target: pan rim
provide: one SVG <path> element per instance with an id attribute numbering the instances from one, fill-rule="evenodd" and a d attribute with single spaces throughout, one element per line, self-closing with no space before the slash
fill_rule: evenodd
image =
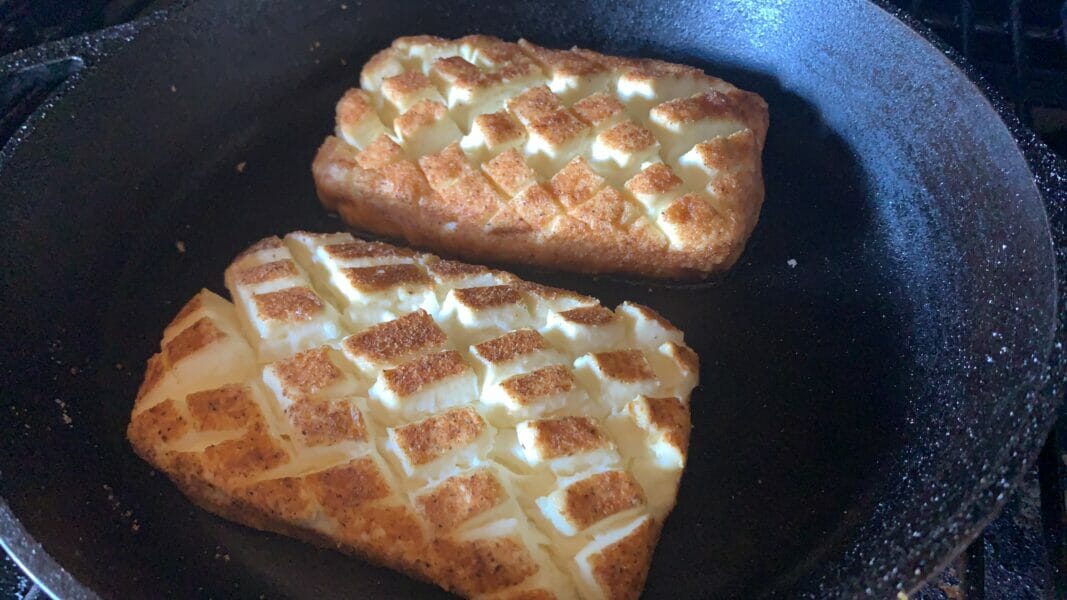
<path id="1" fill-rule="evenodd" d="M 916 19 L 888 4 L 888 0 L 872 0 L 872 4 L 898 21 L 917 38 L 945 57 L 960 74 L 970 82 L 998 116 L 1016 143 L 1034 179 L 1035 190 L 1044 201 L 1045 225 L 1053 249 L 1055 302 L 1051 327 L 1053 334 L 1045 369 L 1045 380 L 1038 382 L 1033 390 L 1043 401 L 1032 420 L 1041 436 L 1023 437 L 1014 445 L 1024 460 L 1011 460 L 1009 452 L 1003 452 L 996 463 L 1010 484 L 1004 489 L 1014 490 L 1036 459 L 1042 445 L 1055 420 L 1056 408 L 1063 400 L 1054 387 L 1067 370 L 1056 345 L 1065 341 L 1064 289 L 1065 257 L 1054 252 L 1065 245 L 1057 237 L 1049 211 L 1052 191 L 1049 181 L 1057 173 L 1067 177 L 1067 168 L 1021 123 L 1001 96 L 978 72 L 976 68 Z M 0 496 L 0 544 L 27 573 L 47 593 L 55 597 L 98 597 L 96 593 L 76 579 L 52 558 L 26 530 L 4 499 Z M 974 524 L 972 528 L 966 528 L 945 536 L 953 550 L 921 576 L 906 574 L 895 580 L 883 580 L 870 584 L 874 591 L 913 590 L 941 570 L 965 549 L 996 516 L 1009 498 L 1004 494 L 989 504 L 987 490 L 978 492 L 954 513 L 951 519 Z M 48 117 L 54 100 L 73 91 L 83 79 L 92 74 L 90 69 L 65 80 L 0 149 L 0 173 L 25 139 L 33 135 L 33 125 Z M 188 6 L 182 2 L 180 7 L 161 17 L 151 16 L 128 24 L 139 34 L 143 23 L 146 27 L 165 21 Z M 40 581 L 56 573 L 59 580 L 55 591 Z M 922 554 L 935 555 L 933 542 L 924 542 Z M 9 56 L 0 59 L 0 71 L 11 64 Z M 977 521 L 972 516 L 975 512 L 986 515 Z"/>

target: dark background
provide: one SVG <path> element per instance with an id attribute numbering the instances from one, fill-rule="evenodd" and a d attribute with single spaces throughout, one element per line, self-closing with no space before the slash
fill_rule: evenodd
<path id="1" fill-rule="evenodd" d="M 1067 157 L 1067 49 L 1064 40 L 1064 5 L 1054 0 L 895 0 L 887 5 L 905 10 L 978 66 L 988 83 L 1013 105 L 1021 120 L 1035 131 L 1055 152 Z M 1061 418 L 1037 464 L 1002 513 L 958 561 L 917 596 L 922 599 L 1067 598 L 1067 452 L 1067 416 Z M 0 0 L 0 54 L 122 23 L 174 4 L 178 0 Z M 59 80 L 46 69 L 22 75 L 22 80 L 0 77 L 0 146 Z M 0 597 L 27 599 L 43 596 L 6 555 L 0 563 Z"/>

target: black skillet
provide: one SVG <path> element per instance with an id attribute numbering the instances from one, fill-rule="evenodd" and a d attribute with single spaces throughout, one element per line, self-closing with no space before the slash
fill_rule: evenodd
<path id="1" fill-rule="evenodd" d="M 222 269 L 236 252 L 257 238 L 298 228 L 334 230 L 342 226 L 316 202 L 308 168 L 315 149 L 331 126 L 332 106 L 369 55 L 400 34 L 482 32 L 695 64 L 763 95 L 771 105 L 772 124 L 764 158 L 768 200 L 747 252 L 728 278 L 707 286 L 669 287 L 519 269 L 520 275 L 597 295 L 610 304 L 628 297 L 654 306 L 682 327 L 703 360 L 702 385 L 693 396 L 693 450 L 677 508 L 666 524 L 647 585 L 647 597 L 892 596 L 936 572 L 990 520 L 1042 443 L 1062 393 L 1057 264 L 1062 274 L 1067 170 L 932 44 L 876 5 L 851 1 L 701 2 L 650 0 L 629 5 L 603 0 L 582 3 L 530 2 L 332 0 L 325 2 L 201 2 L 130 26 L 6 58 L 4 72 L 75 54 L 90 67 L 70 79 L 4 150 L 0 170 L 3 331 L 0 456 L 0 533 L 5 547 L 50 591 L 62 597 L 397 597 L 442 595 L 431 587 L 335 553 L 228 523 L 192 507 L 169 482 L 133 455 L 123 437 L 126 418 L 147 357 L 179 304 L 204 284 L 220 291 Z"/>

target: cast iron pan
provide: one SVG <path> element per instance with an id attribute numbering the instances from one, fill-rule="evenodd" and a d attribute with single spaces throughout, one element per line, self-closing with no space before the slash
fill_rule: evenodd
<path id="1" fill-rule="evenodd" d="M 204 284 L 221 291 L 222 270 L 235 253 L 261 236 L 297 229 L 337 230 L 342 224 L 319 209 L 308 169 L 314 150 L 331 127 L 334 101 L 357 80 L 360 63 L 398 35 L 484 33 L 692 63 L 762 94 L 771 105 L 772 123 L 764 157 L 768 201 L 749 248 L 729 277 L 711 284 L 675 287 L 518 269 L 522 276 L 596 295 L 611 305 L 627 297 L 653 306 L 682 327 L 702 359 L 702 386 L 693 394 L 694 437 L 678 506 L 666 524 L 647 586 L 647 597 L 892 596 L 936 572 L 988 522 L 1043 442 L 1061 392 L 1056 267 L 1053 230 L 1063 242 L 1064 167 L 981 92 L 949 57 L 876 5 L 846 1 L 780 2 L 531 2 L 332 0 L 325 2 L 201 2 L 129 27 L 7 58 L 5 71 L 74 53 L 90 67 L 71 79 L 4 150 L 0 176 L 4 329 L 0 407 L 0 531 L 5 547 L 54 594 L 66 597 L 440 597 L 441 591 L 341 555 L 231 524 L 192 507 L 169 482 L 133 455 L 123 436 L 131 401 L 162 328 L 184 300 Z"/>

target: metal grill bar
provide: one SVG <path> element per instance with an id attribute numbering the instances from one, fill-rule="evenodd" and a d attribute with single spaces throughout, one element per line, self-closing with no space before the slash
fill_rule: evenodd
<path id="1" fill-rule="evenodd" d="M 974 12 L 973 5 L 971 0 L 961 0 L 960 5 L 961 48 L 961 51 L 965 58 L 972 61 L 972 44 L 975 32 L 974 27 Z"/>

